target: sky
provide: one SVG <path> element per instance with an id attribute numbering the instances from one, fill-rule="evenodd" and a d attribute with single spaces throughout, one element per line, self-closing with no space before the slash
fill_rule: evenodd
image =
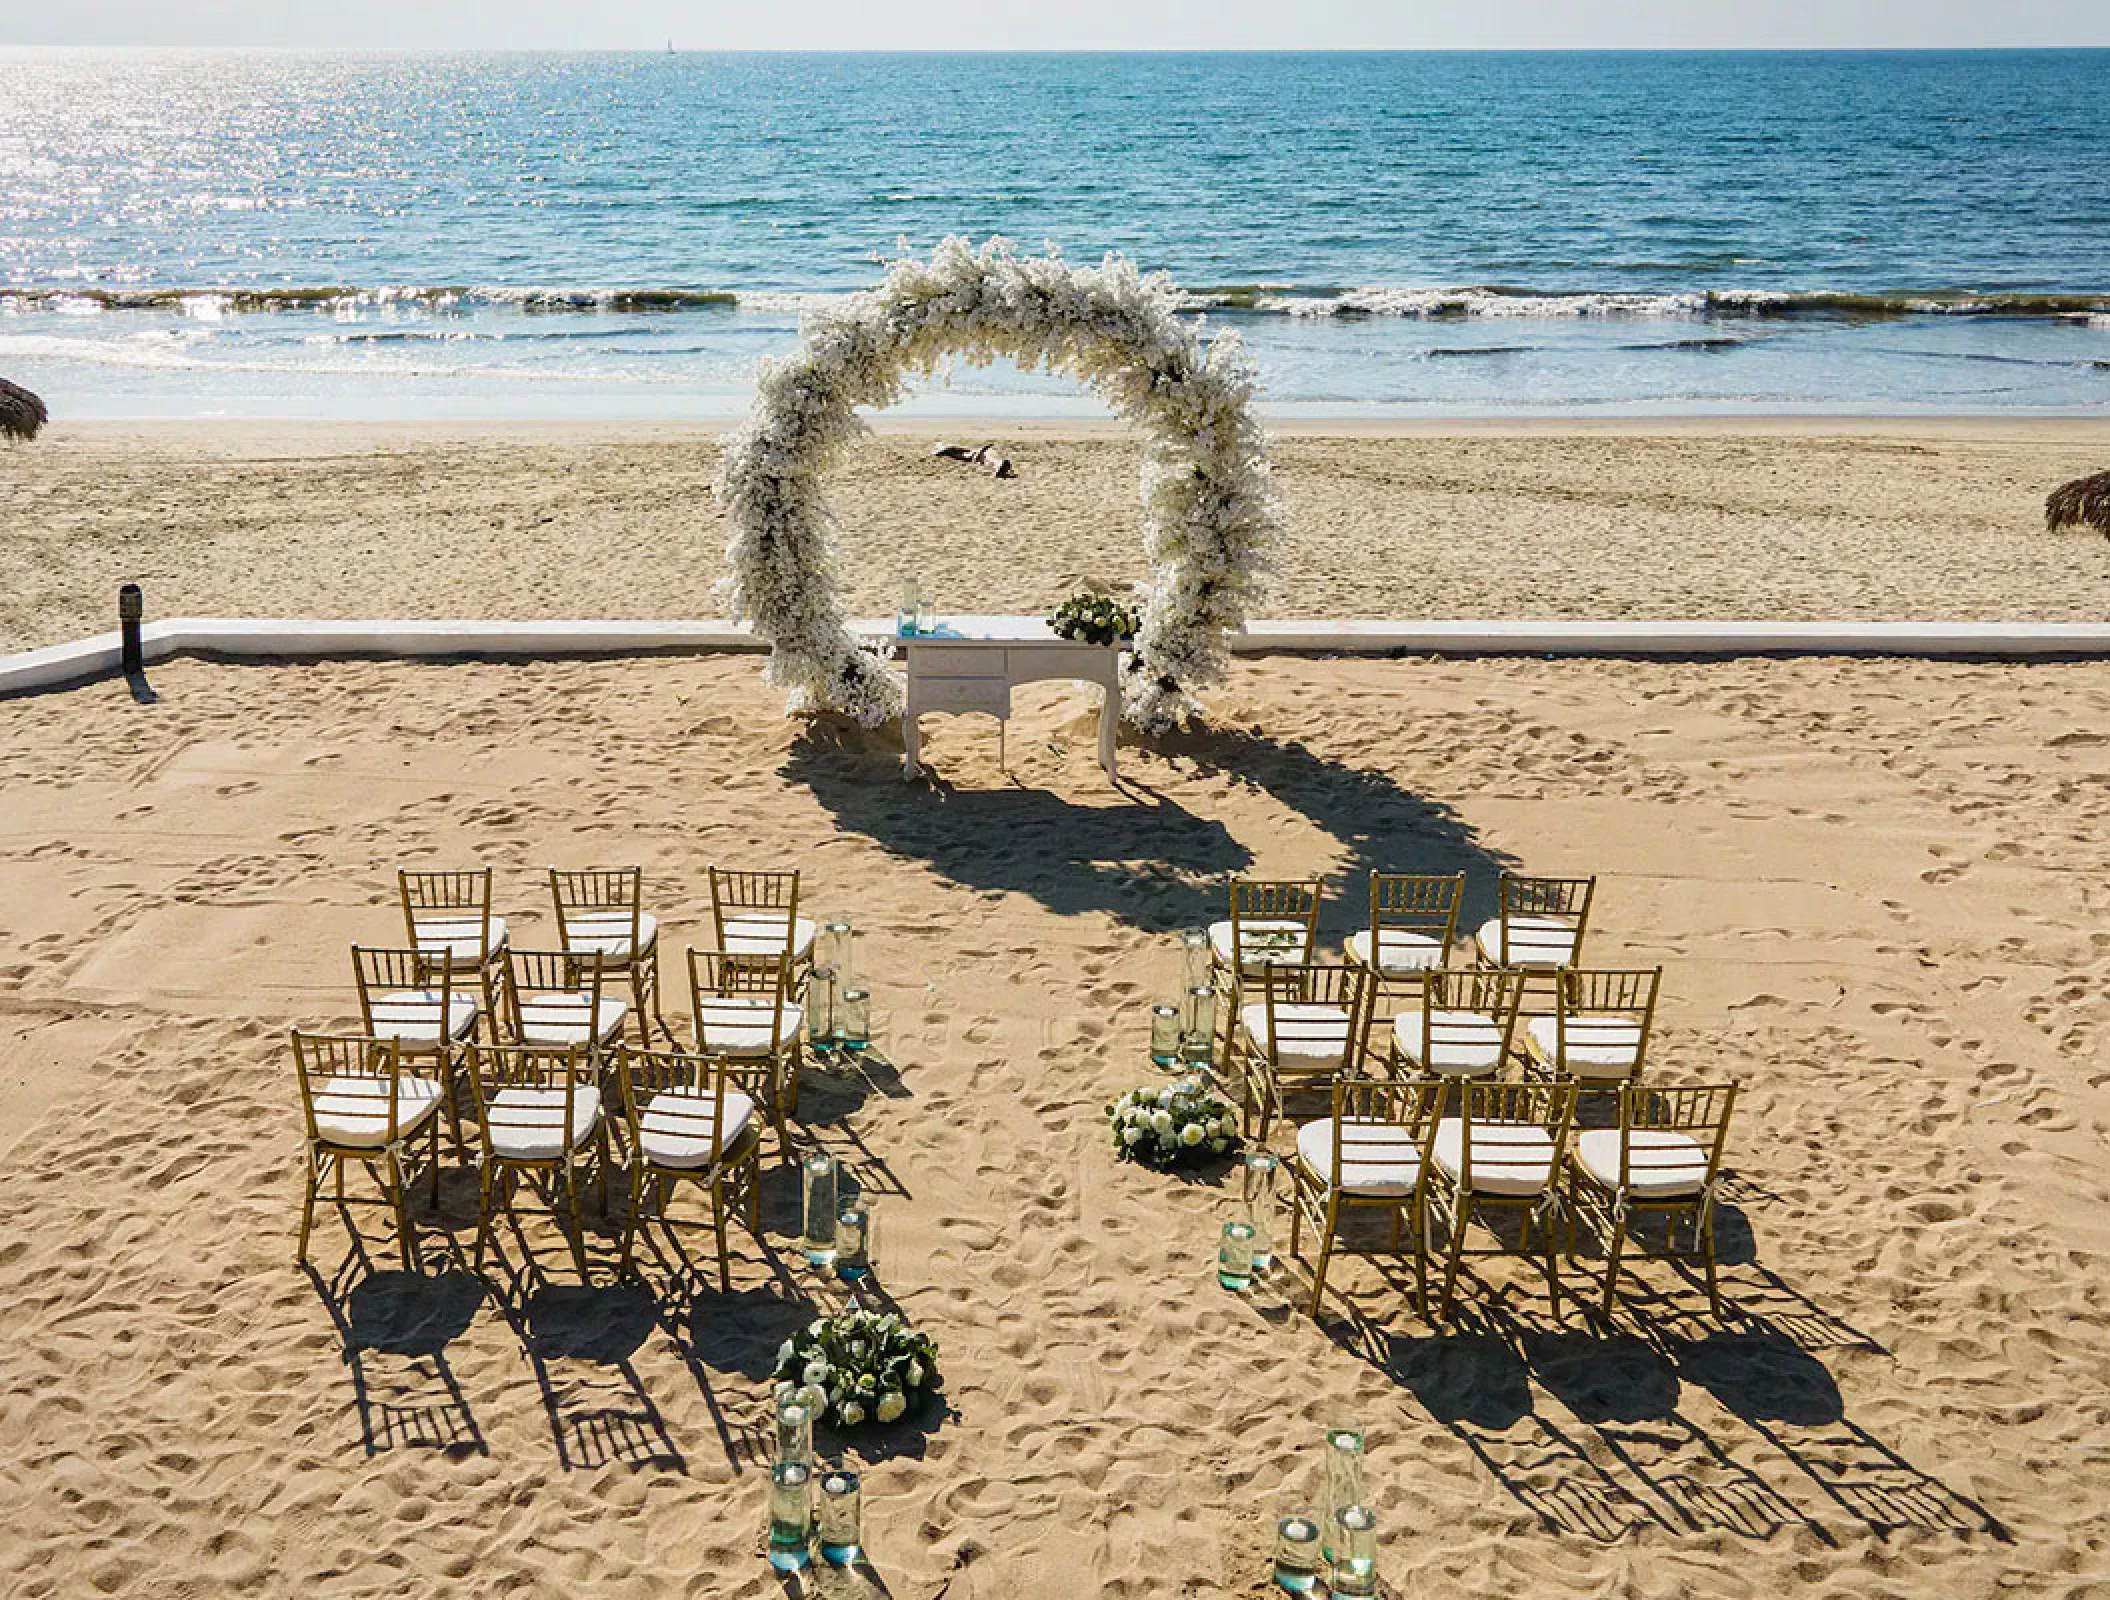
<path id="1" fill-rule="evenodd" d="M 0 13 L 0 45 L 106 45 L 433 48 L 682 49 L 1093 49 L 1812 48 L 2110 46 L 2109 0 L 1735 0 L 1322 0 L 1034 0 L 795 0 L 771 6 L 736 0 L 328 0 L 46 0 Z"/>

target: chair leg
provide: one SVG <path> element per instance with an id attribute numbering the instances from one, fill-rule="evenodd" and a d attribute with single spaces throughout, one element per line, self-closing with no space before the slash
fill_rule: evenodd
<path id="1" fill-rule="evenodd" d="M 1696 1232 L 1699 1236 L 1698 1243 L 1703 1255 L 1708 1293 L 1712 1314 L 1718 1323 L 1722 1318 L 1722 1309 L 1718 1283 L 1717 1259 L 1712 1208 L 1708 1206 L 1696 1220 Z"/>
<path id="2" fill-rule="evenodd" d="M 440 1202 L 440 1118 L 433 1117 L 430 1124 L 429 1158 L 430 1166 L 430 1194 L 432 1207 L 437 1212 Z"/>
<path id="3" fill-rule="evenodd" d="M 721 1293 L 730 1291 L 729 1249 L 724 1200 L 724 1175 L 722 1171 L 711 1183 L 710 1190 L 714 1229 L 716 1237 Z"/>
<path id="4" fill-rule="evenodd" d="M 582 1282 L 590 1284 L 590 1276 L 583 1239 L 583 1218 L 578 1190 L 576 1162 L 568 1157 L 562 1165 L 562 1171 L 569 1223 L 567 1236 Z"/>
<path id="5" fill-rule="evenodd" d="M 1329 1191 L 1324 1235 L 1313 1271 L 1313 1287 L 1309 1313 L 1315 1320 L 1318 1316 L 1331 1254 L 1335 1243 L 1340 1205 L 1338 1191 Z"/>
<path id="6" fill-rule="evenodd" d="M 321 1164 L 324 1158 L 311 1147 L 307 1153 L 301 1225 L 296 1253 L 296 1263 L 305 1263 L 308 1258 L 308 1246 L 311 1235 L 314 1207 L 322 1182 Z"/>
<path id="7" fill-rule="evenodd" d="M 799 1080 L 802 1063 L 802 1045 L 795 1039 L 784 1059 L 784 1097 L 786 1110 L 789 1115 L 796 1116 L 799 1102 Z"/>
<path id="8" fill-rule="evenodd" d="M 1615 1208 L 1611 1236 L 1608 1246 L 1604 1293 L 1602 1307 L 1604 1316 L 1610 1318 L 1614 1310 L 1616 1281 L 1628 1225 L 1625 1209 Z"/>
<path id="9" fill-rule="evenodd" d="M 479 1221 L 474 1253 L 474 1269 L 481 1271 L 493 1220 L 493 1191 L 496 1163 L 487 1158 L 480 1165 Z"/>
<path id="10" fill-rule="evenodd" d="M 417 1271 L 416 1246 L 408 1215 L 406 1188 L 400 1155 L 397 1149 L 391 1147 L 385 1153 L 385 1178 L 395 1210 L 399 1237 L 399 1249 L 406 1271 Z"/>
<path id="11" fill-rule="evenodd" d="M 634 1248 L 644 1204 L 643 1193 L 647 1178 L 643 1162 L 637 1162 L 631 1168 L 629 1197 L 619 1264 L 619 1276 L 628 1277 L 633 1270 Z"/>
<path id="12" fill-rule="evenodd" d="M 1550 1314 L 1557 1323 L 1561 1318 L 1561 1293 L 1558 1246 L 1560 1238 L 1559 1220 L 1556 1207 L 1556 1214 L 1545 1218 L 1542 1224 L 1545 1268 L 1548 1281 Z M 1548 1200 L 1553 1202 L 1553 1196 L 1549 1191 Z"/>
<path id="13" fill-rule="evenodd" d="M 1415 1244 L 1414 1257 L 1416 1311 L 1426 1320 L 1428 1312 L 1427 1266 L 1431 1233 L 1431 1219 L 1424 1198 L 1417 1192 L 1411 1203 Z"/>
<path id="14" fill-rule="evenodd" d="M 1438 1319 L 1447 1319 L 1449 1315 L 1465 1239 L 1471 1217 L 1471 1204 L 1469 1195 L 1461 1193 L 1456 1200 L 1452 1216 L 1452 1229 L 1446 1252 L 1445 1269 L 1439 1293 Z"/>

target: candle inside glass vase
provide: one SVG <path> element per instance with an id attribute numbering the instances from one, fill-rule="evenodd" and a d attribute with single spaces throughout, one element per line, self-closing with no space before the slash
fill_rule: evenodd
<path id="1" fill-rule="evenodd" d="M 1212 985 L 1200 985 L 1189 989 L 1185 1002 L 1182 1037 L 1182 1055 L 1188 1065 L 1205 1068 L 1213 1064 L 1216 1014 L 1216 993 Z"/>
<path id="2" fill-rule="evenodd" d="M 1150 1054 L 1152 1063 L 1161 1068 L 1173 1067 L 1180 1062 L 1182 1029 L 1181 1008 L 1176 1004 L 1160 1003 L 1151 1007 Z"/>
<path id="3" fill-rule="evenodd" d="M 859 1473 L 834 1467 L 823 1475 L 819 1484 L 820 1494 L 817 1515 L 818 1534 L 822 1559 L 833 1568 L 854 1566 L 862 1558 L 861 1533 L 861 1479 Z"/>
<path id="4" fill-rule="evenodd" d="M 838 971 L 833 965 L 821 964 L 815 966 L 809 977 L 806 996 L 808 1045 L 816 1054 L 825 1055 L 832 1047 L 835 1039 L 838 986 Z"/>
<path id="5" fill-rule="evenodd" d="M 1279 1158 L 1267 1151 L 1253 1151 L 1245 1159 L 1242 1176 L 1242 1202 L 1244 1217 L 1255 1230 L 1253 1265 L 1256 1273 L 1267 1273 L 1273 1264 L 1272 1250 L 1276 1213 L 1276 1187 L 1280 1165 Z"/>
<path id="6" fill-rule="evenodd" d="M 1243 1292 L 1251 1287 L 1253 1274 L 1252 1257 L 1254 1231 L 1250 1223 L 1233 1219 L 1223 1225 L 1219 1252 L 1218 1281 L 1224 1289 Z"/>
<path id="7" fill-rule="evenodd" d="M 862 988 L 848 987 L 839 990 L 836 1010 L 837 1038 L 841 1048 L 853 1054 L 861 1053 L 869 1046 L 871 1031 L 870 994 Z"/>
<path id="8" fill-rule="evenodd" d="M 1322 1563 L 1319 1530 L 1316 1521 L 1300 1512 L 1279 1518 L 1274 1577 L 1276 1586 L 1292 1594 L 1308 1594 L 1315 1589 Z"/>
<path id="9" fill-rule="evenodd" d="M 840 1277 L 852 1283 L 860 1282 L 870 1271 L 871 1214 L 868 1201 L 862 1195 L 841 1203 L 837 1214 L 834 1267 Z"/>
<path id="10" fill-rule="evenodd" d="M 806 1462 L 780 1462 L 772 1468 L 768 1546 L 770 1565 L 782 1573 L 802 1570 L 810 1564 L 809 1547 L 812 1531 L 811 1485 L 812 1469 Z"/>
<path id="11" fill-rule="evenodd" d="M 812 1408 L 805 1401 L 788 1396 L 778 1402 L 776 1416 L 776 1462 L 794 1461 L 811 1464 L 813 1457 L 812 1427 L 813 1417 Z"/>
<path id="12" fill-rule="evenodd" d="M 833 1158 L 824 1151 L 816 1151 L 806 1157 L 802 1165 L 804 1202 L 803 1225 L 803 1249 L 809 1263 L 816 1266 L 828 1266 L 834 1259 L 837 1206 L 837 1167 Z"/>
<path id="13" fill-rule="evenodd" d="M 1375 1515 L 1365 1506 L 1354 1504 L 1342 1508 L 1335 1516 L 1334 1546 L 1329 1573 L 1329 1594 L 1358 1600 L 1378 1594 Z"/>

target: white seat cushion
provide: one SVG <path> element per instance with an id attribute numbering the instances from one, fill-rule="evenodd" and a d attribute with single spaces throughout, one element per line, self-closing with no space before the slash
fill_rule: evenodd
<path id="1" fill-rule="evenodd" d="M 484 1109 L 484 1120 L 493 1152 L 503 1158 L 523 1161 L 552 1160 L 566 1153 L 563 1088 L 512 1087 L 501 1090 Z M 576 1150 L 591 1139 L 602 1115 L 600 1093 L 595 1086 L 580 1084 L 572 1092 L 572 1117 L 569 1148 Z"/>
<path id="2" fill-rule="evenodd" d="M 1297 1153 L 1309 1170 L 1328 1188 L 1338 1187 L 1343 1193 L 1375 1197 L 1411 1196 L 1420 1177 L 1421 1159 L 1417 1138 L 1411 1130 L 1399 1125 L 1353 1118 L 1344 1123 L 1343 1174 L 1337 1185 L 1333 1171 L 1334 1121 L 1326 1119 L 1305 1124 L 1297 1132 Z"/>
<path id="3" fill-rule="evenodd" d="M 1306 958 L 1308 931 L 1302 921 L 1253 919 L 1241 924 L 1247 948 L 1244 965 L 1245 972 L 1253 972 L 1269 964 L 1301 964 Z M 1227 920 L 1212 923 L 1208 931 L 1212 951 L 1218 964 L 1228 966 L 1232 960 L 1233 924 Z M 1255 934 L 1278 947 L 1255 949 Z"/>
<path id="4" fill-rule="evenodd" d="M 619 1035 L 628 1011 L 627 1001 L 605 994 L 600 997 L 597 1011 L 591 1010 L 592 996 L 583 992 L 537 992 L 520 997 L 520 1025 L 522 1042 L 535 1045 L 560 1046 L 609 1043 Z"/>
<path id="5" fill-rule="evenodd" d="M 657 920 L 651 913 L 640 913 L 637 921 L 638 941 L 633 950 L 631 914 L 626 910 L 570 911 L 563 920 L 565 947 L 570 952 L 598 952 L 613 961 L 629 961 L 635 954 L 651 951 L 656 943 Z"/>
<path id="6" fill-rule="evenodd" d="M 1403 1011 L 1393 1020 L 1394 1041 L 1402 1057 L 1427 1071 L 1462 1077 L 1482 1077 L 1497 1071 L 1502 1064 L 1503 1031 L 1494 1019 L 1481 1012 L 1437 1010 L 1424 1030 L 1424 1012 L 1419 1008 Z M 1433 1059 L 1423 1060 L 1426 1030 L 1429 1036 L 1427 1052 Z"/>
<path id="7" fill-rule="evenodd" d="M 1626 1078 L 1634 1069 L 1642 1044 L 1642 1026 L 1632 1018 L 1614 1015 L 1594 1016 L 1571 1016 L 1566 1020 L 1564 1037 L 1557 1019 L 1549 1016 L 1530 1018 L 1526 1024 L 1527 1046 L 1534 1058 L 1548 1065 L 1562 1065 L 1574 1076 L 1604 1079 Z M 1564 1057 L 1559 1047 L 1565 1037 Z"/>
<path id="8" fill-rule="evenodd" d="M 650 1098 L 640 1119 L 640 1146 L 648 1161 L 662 1167 L 687 1170 L 705 1167 L 742 1137 L 754 1116 L 755 1104 L 749 1096 L 728 1088 L 723 1100 L 724 1124 L 722 1130 L 713 1123 L 717 1108 L 712 1093 L 695 1090 L 666 1090 Z"/>
<path id="9" fill-rule="evenodd" d="M 723 920 L 723 937 L 726 951 L 737 954 L 774 954 L 786 948 L 786 917 L 782 911 L 744 911 L 728 913 Z M 792 931 L 790 953 L 795 961 L 803 961 L 809 956 L 817 934 L 817 924 L 801 916 Z"/>
<path id="10" fill-rule="evenodd" d="M 1544 916 L 1518 915 L 1509 920 L 1509 948 L 1504 949 L 1501 919 L 1489 919 L 1478 931 L 1477 944 L 1483 958 L 1497 966 L 1537 969 L 1551 969 L 1573 964 L 1578 932 L 1572 921 Z"/>
<path id="11" fill-rule="evenodd" d="M 1380 928 L 1379 955 L 1373 969 L 1385 973 L 1414 972 L 1441 965 L 1444 954 L 1443 944 L 1435 937 L 1404 929 Z M 1347 954 L 1352 962 L 1371 968 L 1371 931 L 1363 929 L 1349 935 L 1346 944 Z"/>
<path id="12" fill-rule="evenodd" d="M 1273 1016 L 1281 1035 L 1272 1052 L 1279 1065 L 1304 1069 L 1338 1069 L 1347 1058 L 1352 1020 L 1343 1008 L 1320 1004 L 1278 1003 Z M 1269 1018 L 1267 1004 L 1258 1001 L 1241 1008 L 1241 1022 L 1256 1046 L 1264 1052 L 1270 1049 Z"/>
<path id="13" fill-rule="evenodd" d="M 481 965 L 507 946 L 509 936 L 505 918 L 493 915 L 489 921 L 488 944 L 482 938 L 482 919 L 477 915 L 426 914 L 415 917 L 413 943 L 418 950 L 427 954 L 445 954 L 453 965 L 473 967 Z"/>
<path id="14" fill-rule="evenodd" d="M 697 1043 L 700 1051 L 734 1057 L 764 1057 L 772 1051 L 772 1012 L 776 1009 L 773 1000 L 747 996 L 706 996 L 701 998 L 697 1026 Z M 803 1025 L 803 1007 L 786 1002 L 783 1007 L 776 1033 L 779 1046 L 796 1040 Z"/>
<path id="15" fill-rule="evenodd" d="M 441 992 L 436 989 L 386 991 L 369 997 L 370 1032 L 378 1038 L 392 1038 L 405 1045 L 434 1045 L 442 1039 Z M 447 1018 L 444 1036 L 449 1040 L 461 1040 L 474 1029 L 479 1007 L 472 995 L 449 991 L 447 998 Z"/>
<path id="16" fill-rule="evenodd" d="M 386 1079 L 376 1077 L 337 1077 L 327 1080 L 313 1096 L 314 1121 L 319 1136 L 334 1144 L 364 1148 L 380 1148 L 387 1141 L 389 1102 Z M 409 1074 L 398 1074 L 396 1088 L 398 1137 L 407 1138 L 441 1107 L 441 1089 L 437 1083 Z"/>
<path id="17" fill-rule="evenodd" d="M 1477 1193 L 1507 1196 L 1535 1196 L 1545 1191 L 1551 1184 L 1555 1153 L 1552 1137 L 1542 1128 L 1531 1124 L 1476 1121 L 1472 1129 L 1472 1189 Z M 1433 1154 L 1437 1169 L 1454 1182 L 1462 1178 L 1465 1140 L 1463 1119 L 1447 1116 L 1438 1123 L 1433 1143 Z"/>
<path id="18" fill-rule="evenodd" d="M 1706 1180 L 1710 1152 L 1690 1136 L 1668 1130 L 1635 1129 L 1631 1134 L 1631 1164 L 1628 1192 L 1638 1199 L 1669 1199 L 1699 1194 Z M 1575 1167 L 1607 1190 L 1617 1190 L 1620 1179 L 1620 1129 L 1592 1129 L 1579 1134 L 1570 1155 Z"/>

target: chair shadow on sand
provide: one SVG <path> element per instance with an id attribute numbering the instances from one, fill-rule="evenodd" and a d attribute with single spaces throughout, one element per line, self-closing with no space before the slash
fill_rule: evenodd
<path id="1" fill-rule="evenodd" d="M 1757 1264 L 1748 1250 L 1723 1264 L 1724 1319 L 1712 1322 L 1699 1276 L 1658 1260 L 1623 1281 L 1615 1318 L 1598 1314 L 1595 1273 L 1563 1273 L 1565 1286 L 1587 1298 L 1564 1301 L 1564 1321 L 1547 1314 L 1536 1277 L 1501 1287 L 1467 1274 L 1450 1321 L 1418 1334 L 1395 1331 L 1412 1278 L 1400 1263 L 1378 1261 L 1387 1292 L 1381 1322 L 1357 1305 L 1325 1326 L 1330 1337 L 1391 1377 L 1549 1531 L 1609 1544 L 1647 1527 L 1678 1534 L 1725 1534 L 1757 1541 L 1796 1531 L 1836 1549 L 1846 1529 L 1883 1539 L 1911 1529 L 2013 1541 L 2009 1530 L 1984 1507 L 1910 1463 L 1847 1416 L 1844 1397 L 1818 1352 L 1827 1348 L 1882 1352 L 1879 1345 Z M 1762 1472 L 1768 1455 L 1783 1459 L 1822 1493 L 1822 1503 L 1809 1510 Z M 1712 1432 L 1683 1407 L 1694 1391 L 1707 1396 L 1739 1426 L 1731 1433 Z M 1540 1396 L 1554 1400 L 1565 1415 L 1549 1414 Z M 1674 1291 L 1654 1287 L 1675 1272 Z"/>
<path id="2" fill-rule="evenodd" d="M 970 889 L 1025 894 L 1059 915 L 1104 912 L 1144 931 L 1165 932 L 1198 926 L 1225 914 L 1224 879 L 1250 869 L 1254 853 L 1220 821 L 1198 815 L 1137 778 L 1133 763 L 1102 804 L 1079 804 L 1039 788 L 956 789 L 934 772 L 918 784 L 901 781 L 899 735 L 828 716 L 811 718 L 794 740 L 781 775 L 809 789 L 840 826 L 868 836 L 898 856 L 925 861 L 944 879 Z M 1347 909 L 1342 931 L 1361 924 L 1362 887 L 1370 871 L 1468 875 L 1464 927 L 1493 912 L 1494 877 L 1512 863 L 1484 846 L 1452 806 L 1411 793 L 1383 772 L 1341 764 L 1302 745 L 1241 729 L 1204 726 L 1137 745 L 1202 777 L 1219 777 L 1270 796 L 1338 841 L 1346 859 L 1334 868 L 1332 906 Z"/>
<path id="3" fill-rule="evenodd" d="M 336 1328 L 351 1381 L 366 1454 L 406 1448 L 435 1449 L 454 1456 L 489 1455 L 489 1447 L 446 1354 L 447 1346 L 467 1330 L 489 1291 L 482 1279 L 451 1263 L 437 1274 L 378 1268 L 354 1232 L 351 1252 L 329 1279 L 310 1262 L 302 1266 Z"/>

